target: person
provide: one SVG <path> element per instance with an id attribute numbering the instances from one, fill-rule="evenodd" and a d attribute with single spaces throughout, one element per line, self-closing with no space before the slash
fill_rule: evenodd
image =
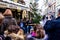
<path id="1" fill-rule="evenodd" d="M 55 18 L 53 15 L 48 13 L 46 16 L 46 19 L 49 20 L 54 20 Z"/>
<path id="2" fill-rule="evenodd" d="M 37 29 L 36 31 L 37 35 L 36 33 L 36 38 L 41 39 L 42 38 L 43 39 L 45 35 L 45 32 L 42 26 L 43 25 L 38 24 L 36 25 Z"/>
<path id="3" fill-rule="evenodd" d="M 26 18 L 24 18 L 23 21 L 24 33 L 25 34 L 27 34 L 27 24 L 26 26 L 27 22 L 26 24 Z"/>
<path id="4" fill-rule="evenodd" d="M 21 29 L 23 29 L 25 31 L 23 19 L 21 19 L 20 24 L 21 25 L 19 25 Z"/>
<path id="5" fill-rule="evenodd" d="M 14 24 L 12 25 L 17 25 L 16 19 L 14 18 L 13 17 L 12 13 L 10 9 L 6 9 L 6 10 L 3 14 L 5 17 L 3 21 L 3 23 L 6 28 L 5 28 L 6 30 L 8 26 Z"/>
<path id="6" fill-rule="evenodd" d="M 0 39 L 4 40 L 4 28 L 3 24 L 4 16 L 3 17 L 2 13 L 0 13 Z"/>
<path id="7" fill-rule="evenodd" d="M 27 27 L 26 22 L 26 18 L 22 18 L 24 19 L 21 19 L 20 24 L 20 28 L 23 29 L 25 35 L 26 33 L 27 35 Z"/>
<path id="8" fill-rule="evenodd" d="M 53 20 L 49 21 L 51 20 L 47 21 L 47 22 L 44 27 L 45 30 L 47 35 L 48 35 L 48 39 L 46 40 L 60 40 L 60 30 L 59 32 L 60 28 L 60 8 L 58 11 L 58 17 L 54 20 Z"/>
<path id="9" fill-rule="evenodd" d="M 6 31 L 5 30 L 4 34 L 7 40 L 9 36 L 11 39 L 12 40 L 24 40 L 23 30 L 19 28 L 21 27 L 14 25 L 10 25 Z"/>
<path id="10" fill-rule="evenodd" d="M 29 34 L 30 32 L 30 31 L 33 27 L 33 26 L 29 24 L 33 24 L 33 19 L 31 17 L 27 22 L 27 29 Z"/>
<path id="11" fill-rule="evenodd" d="M 45 14 L 40 22 L 41 25 L 44 26 L 47 20 L 46 21 L 46 16 Z"/>

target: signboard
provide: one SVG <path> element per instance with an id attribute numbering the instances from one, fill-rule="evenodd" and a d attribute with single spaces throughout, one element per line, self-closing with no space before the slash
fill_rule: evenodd
<path id="1" fill-rule="evenodd" d="M 4 3 L 0 3 L 0 7 L 7 7 L 8 5 Z"/>
<path id="2" fill-rule="evenodd" d="M 13 4 L 8 3 L 0 2 L 0 7 L 3 8 L 10 8 L 14 9 L 25 10 L 26 9 L 28 11 L 27 9 L 29 8 L 24 6 L 26 5 L 22 6 L 24 5 L 18 5 L 13 3 Z"/>
<path id="3" fill-rule="evenodd" d="M 10 2 L 21 3 L 21 4 L 25 3 L 24 0 L 4 0 L 2 1 Z"/>

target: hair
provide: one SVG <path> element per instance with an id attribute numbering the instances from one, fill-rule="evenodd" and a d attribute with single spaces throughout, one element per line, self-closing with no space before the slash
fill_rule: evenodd
<path id="1" fill-rule="evenodd" d="M 17 33 L 20 29 L 20 27 L 19 26 L 11 25 L 8 27 L 8 32 L 13 33 Z"/>
<path id="2" fill-rule="evenodd" d="M 43 25 L 37 24 L 36 26 L 38 27 L 36 33 L 37 31 L 37 36 L 35 37 L 40 38 L 44 38 L 44 30 L 42 26 Z"/>
<path id="3" fill-rule="evenodd" d="M 6 11 L 2 14 L 5 16 L 12 16 L 12 11 L 10 9 L 6 9 Z"/>
<path id="4" fill-rule="evenodd" d="M 43 21 L 45 19 L 46 15 L 44 15 L 42 19 Z"/>
<path id="5" fill-rule="evenodd" d="M 60 9 L 57 11 L 60 12 Z"/>
<path id="6" fill-rule="evenodd" d="M 58 14 L 60 14 L 60 8 L 58 11 Z"/>

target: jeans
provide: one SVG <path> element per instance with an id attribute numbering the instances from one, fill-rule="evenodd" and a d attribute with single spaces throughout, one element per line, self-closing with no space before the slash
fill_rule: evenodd
<path id="1" fill-rule="evenodd" d="M 30 30 L 34 27 L 30 26 L 27 26 L 27 32 L 30 33 Z"/>

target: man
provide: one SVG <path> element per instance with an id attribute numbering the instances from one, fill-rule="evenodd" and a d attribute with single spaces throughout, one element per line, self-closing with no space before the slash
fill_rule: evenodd
<path id="1" fill-rule="evenodd" d="M 3 32 L 4 28 L 2 23 L 3 23 L 4 16 L 0 13 L 0 35 L 3 35 Z"/>
<path id="2" fill-rule="evenodd" d="M 48 36 L 48 40 L 60 40 L 60 8 L 58 11 L 58 17 L 54 20 L 49 21 L 51 20 L 49 20 L 47 21 L 44 27 L 45 30 Z"/>
<path id="3" fill-rule="evenodd" d="M 3 14 L 5 18 L 4 17 L 3 24 L 5 27 L 5 29 L 6 31 L 9 26 L 10 25 L 17 25 L 17 22 L 15 18 L 13 18 L 13 15 L 11 10 L 10 9 L 6 9 L 6 10 Z"/>
<path id="4" fill-rule="evenodd" d="M 0 40 L 4 40 L 4 28 L 3 23 L 4 15 L 3 17 L 2 13 L 0 13 Z"/>

